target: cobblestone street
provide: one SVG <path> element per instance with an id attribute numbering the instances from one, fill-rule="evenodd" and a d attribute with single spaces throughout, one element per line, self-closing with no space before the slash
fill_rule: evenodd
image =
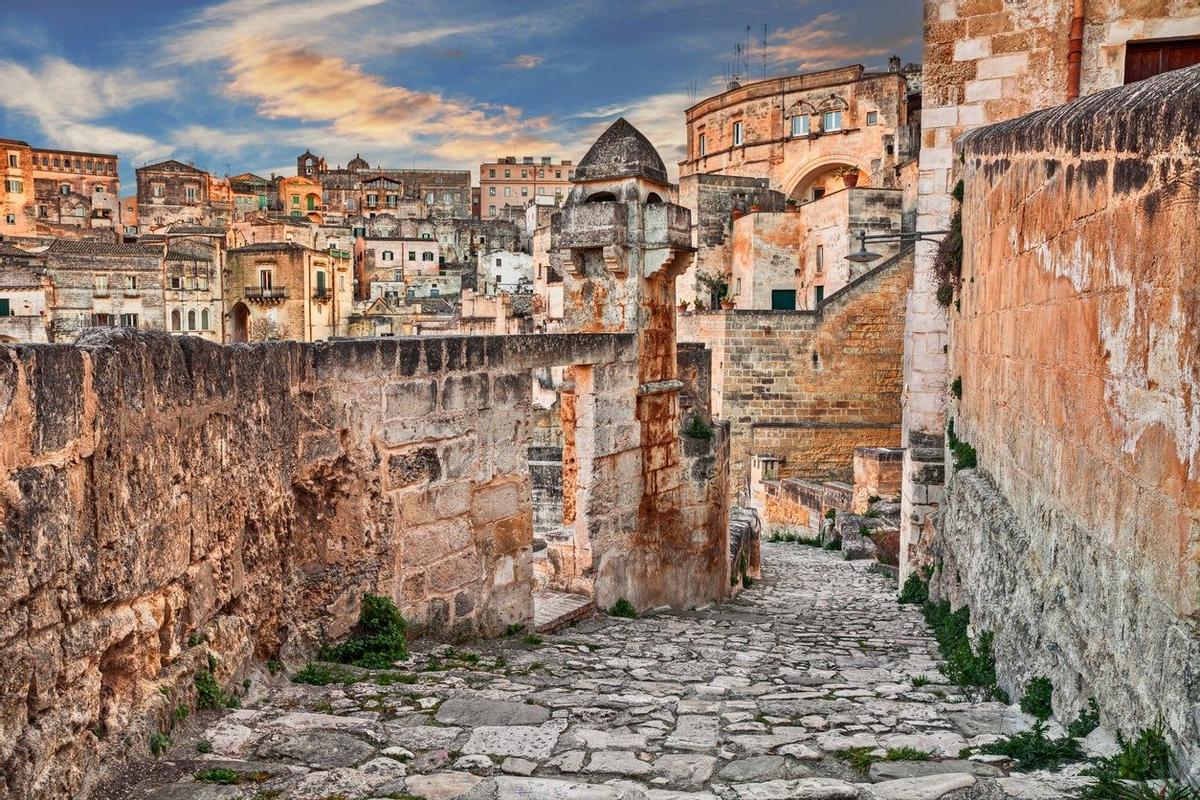
<path id="1" fill-rule="evenodd" d="M 1066 775 L 1008 776 L 1000 764 L 959 759 L 960 750 L 1027 727 L 1033 720 L 1000 703 L 969 703 L 937 671 L 937 648 L 916 608 L 896 604 L 894 586 L 863 563 L 842 561 L 839 554 L 794 544 L 764 544 L 763 579 L 726 606 L 633 620 L 599 617 L 540 640 L 517 637 L 453 650 L 420 648 L 404 673 L 352 671 L 360 681 L 312 687 L 265 675 L 253 684 L 242 709 L 196 715 L 175 729 L 172 747 L 159 759 L 132 766 L 101 796 L 149 798 L 424 798 L 428 800 L 621 800 L 842 798 L 1067 797 L 1079 781 Z M 238 773 L 234 786 L 200 782 L 193 777 L 201 770 L 223 768 Z M 846 752 L 870 747 L 877 761 L 861 758 L 852 763 Z"/>

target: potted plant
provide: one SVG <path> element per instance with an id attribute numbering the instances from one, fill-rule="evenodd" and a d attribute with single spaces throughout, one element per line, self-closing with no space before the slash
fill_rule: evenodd
<path id="1" fill-rule="evenodd" d="M 785 208 L 788 213 L 799 213 L 799 203 L 794 197 L 787 197 Z"/>
<path id="2" fill-rule="evenodd" d="M 858 182 L 860 173 L 858 169 L 854 167 L 847 167 L 840 170 L 840 175 L 844 184 L 847 189 L 856 187 Z"/>
<path id="3" fill-rule="evenodd" d="M 678 308 L 680 313 L 686 313 L 689 307 L 688 301 L 684 300 L 680 300 L 678 304 Z"/>
<path id="4" fill-rule="evenodd" d="M 750 213 L 759 213 L 761 210 L 761 205 L 756 202 L 750 205 L 749 209 Z"/>
<path id="5" fill-rule="evenodd" d="M 696 312 L 699 312 L 707 310 L 707 308 L 704 303 L 701 299 L 696 299 L 693 304 Z"/>
<path id="6" fill-rule="evenodd" d="M 735 221 L 745 216 L 745 212 L 738 208 L 734 208 L 731 212 L 731 218 Z"/>
<path id="7" fill-rule="evenodd" d="M 736 295 L 727 295 L 721 299 L 721 307 L 725 310 L 733 310 L 736 306 Z"/>

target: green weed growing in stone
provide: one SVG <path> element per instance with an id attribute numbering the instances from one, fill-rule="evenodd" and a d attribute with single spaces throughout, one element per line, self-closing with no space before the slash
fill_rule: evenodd
<path id="1" fill-rule="evenodd" d="M 207 740 L 201 740 L 197 742 L 196 749 L 198 753 L 204 754 L 211 753 L 213 749 L 211 743 Z"/>
<path id="2" fill-rule="evenodd" d="M 370 669 L 384 669 L 394 667 L 394 662 L 408 659 L 406 636 L 407 625 L 391 598 L 364 592 L 359 618 L 349 638 L 340 644 L 322 650 L 321 655 L 322 660 L 344 663 Z"/>
<path id="3" fill-rule="evenodd" d="M 874 754 L 875 747 L 858 747 L 846 750 L 836 754 L 838 758 L 845 761 L 857 771 L 864 775 L 868 772 L 870 765 L 879 759 Z"/>
<path id="4" fill-rule="evenodd" d="M 1020 709 L 1042 721 L 1048 720 L 1052 714 L 1052 698 L 1053 688 L 1051 680 L 1043 676 L 1036 676 L 1029 681 L 1020 700 Z"/>
<path id="5" fill-rule="evenodd" d="M 962 396 L 962 378 L 960 376 L 955 378 L 951 383 L 950 389 L 955 398 L 961 400 Z"/>
<path id="6" fill-rule="evenodd" d="M 524 631 L 524 625 L 520 623 L 510 623 L 505 630 L 505 636 L 510 637 L 520 634 Z"/>
<path id="7" fill-rule="evenodd" d="M 346 685 L 358 682 L 360 676 L 339 665 L 332 665 L 309 661 L 306 665 L 292 675 L 290 680 L 294 683 L 323 686 L 335 683 Z"/>
<path id="8" fill-rule="evenodd" d="M 419 676 L 414 673 L 406 673 L 390 671 L 373 675 L 372 682 L 381 686 L 388 686 L 396 684 L 410 685 L 418 682 Z"/>
<path id="9" fill-rule="evenodd" d="M 151 735 L 149 739 L 149 748 L 153 756 L 159 757 L 169 749 L 171 742 L 170 737 L 163 733 L 159 732 Z"/>
<path id="10" fill-rule="evenodd" d="M 284 666 L 282 662 L 277 660 L 269 660 L 267 663 L 268 672 L 273 676 L 282 673 L 284 670 Z"/>
<path id="11" fill-rule="evenodd" d="M 980 752 L 988 754 L 999 754 L 1012 758 L 1016 767 L 1021 771 L 1026 772 L 1044 769 L 1058 771 L 1064 764 L 1081 760 L 1084 755 L 1077 740 L 1069 736 L 1053 740 L 1047 737 L 1045 731 L 1045 723 L 1039 719 L 1031 729 L 1002 739 L 996 742 L 982 746 Z"/>
<path id="12" fill-rule="evenodd" d="M 931 682 L 927 677 L 923 676 L 915 676 L 911 679 L 911 683 L 914 688 L 920 688 L 927 685 Z"/>
<path id="13" fill-rule="evenodd" d="M 180 704 L 175 709 L 173 713 L 176 720 L 181 721 L 186 720 L 189 715 L 190 711 L 186 705 Z"/>
<path id="14" fill-rule="evenodd" d="M 530 633 L 523 637 L 522 644 L 528 647 L 539 647 L 544 643 L 544 639 L 538 635 Z"/>
<path id="15" fill-rule="evenodd" d="M 206 642 L 207 638 L 205 634 L 201 632 L 192 632 L 189 636 L 187 641 L 188 647 L 194 647 Z"/>
<path id="16" fill-rule="evenodd" d="M 1124 781 L 1166 780 L 1170 778 L 1171 751 L 1165 738 L 1162 724 L 1142 730 L 1134 740 L 1127 740 L 1118 734 L 1119 751 L 1113 756 L 1098 760 L 1083 773 L 1097 778 L 1097 782 L 1084 791 L 1084 798 L 1105 798 L 1114 797 Z"/>
<path id="17" fill-rule="evenodd" d="M 1078 738 L 1086 737 L 1099 726 L 1099 707 L 1094 699 L 1089 699 L 1088 704 L 1068 727 L 1068 733 L 1072 736 Z"/>
<path id="18" fill-rule="evenodd" d="M 941 669 L 948 678 L 966 692 L 984 699 L 995 699 L 1008 702 L 1007 694 L 996 685 L 995 661 L 991 651 L 992 633 L 984 631 L 979 635 L 977 644 L 973 647 L 968 632 L 970 613 L 966 605 L 952 612 L 949 601 L 934 603 L 927 601 L 922 605 L 922 611 L 935 636 L 945 662 Z"/>
<path id="19" fill-rule="evenodd" d="M 687 437 L 699 440 L 710 440 L 713 435 L 713 428 L 698 416 L 695 416 L 684 433 Z"/>
<path id="20" fill-rule="evenodd" d="M 934 755 L 932 752 L 909 747 L 900 747 L 898 748 L 889 748 L 884 758 L 887 761 L 928 761 L 932 759 Z"/>
<path id="21" fill-rule="evenodd" d="M 955 470 L 971 469 L 977 467 L 977 454 L 975 448 L 968 443 L 959 439 L 955 432 L 954 419 L 948 421 L 947 432 L 947 441 L 955 462 Z"/>
<path id="22" fill-rule="evenodd" d="M 236 707 L 238 700 L 223 690 L 210 670 L 201 670 L 195 675 L 194 682 L 197 693 L 197 707 L 201 709 L 216 710 L 227 708 Z"/>
<path id="23" fill-rule="evenodd" d="M 197 781 L 204 783 L 208 783 L 222 785 L 235 785 L 241 782 L 239 773 L 234 770 L 226 768 L 210 768 L 196 772 L 194 776 Z"/>
<path id="24" fill-rule="evenodd" d="M 635 619 L 639 617 L 637 610 L 626 598 L 623 597 L 618 599 L 608 611 L 609 616 Z"/>
<path id="25" fill-rule="evenodd" d="M 906 580 L 899 594 L 898 600 L 900 604 L 922 605 L 928 602 L 929 598 L 928 591 L 928 584 L 924 581 L 914 572 Z"/>
<path id="26" fill-rule="evenodd" d="M 824 544 L 824 549 L 828 551 L 840 551 L 842 548 L 842 540 L 839 538 L 835 538 Z"/>

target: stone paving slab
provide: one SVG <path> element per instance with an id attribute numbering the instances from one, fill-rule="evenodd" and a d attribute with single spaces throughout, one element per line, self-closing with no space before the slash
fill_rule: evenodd
<path id="1" fill-rule="evenodd" d="M 631 620 L 602 617 L 587 620 L 539 642 L 515 637 L 456 649 L 417 642 L 411 662 L 400 672 L 353 671 L 356 679 L 326 686 L 297 685 L 282 676 L 258 675 L 243 710 L 197 713 L 172 733 L 173 745 L 163 758 L 132 765 L 94 796 L 99 800 L 227 800 L 415 797 L 424 800 L 850 800 L 917 800 L 1070 796 L 1082 780 L 1071 774 L 1008 775 L 1002 766 L 958 759 L 960 748 L 1031 724 L 1014 706 L 972 702 L 940 676 L 938 651 L 918 610 L 895 602 L 895 587 L 865 564 L 796 544 L 766 543 L 763 550 L 764 578 L 729 605 Z M 899 746 L 925 751 L 927 761 L 879 761 L 863 773 L 851 766 L 845 752 L 863 746 L 880 756 Z M 255 777 L 234 787 L 195 781 L 196 771 L 218 764 Z"/>

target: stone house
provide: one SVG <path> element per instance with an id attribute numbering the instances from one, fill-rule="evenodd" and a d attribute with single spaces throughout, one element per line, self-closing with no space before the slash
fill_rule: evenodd
<path id="1" fill-rule="evenodd" d="M 0 342 L 19 343 L 45 343 L 49 341 L 48 334 L 49 310 L 54 295 L 53 287 L 45 270 L 43 256 L 0 242 Z"/>
<path id="2" fill-rule="evenodd" d="M 306 151 L 297 158 L 297 176 L 317 181 L 322 187 L 322 198 L 327 212 L 349 216 L 357 214 L 369 217 L 377 213 L 398 212 L 403 205 L 405 211 L 421 217 L 466 218 L 471 217 L 471 178 L 469 170 L 432 170 L 373 167 L 359 154 L 344 167 L 330 168 L 325 158 Z"/>
<path id="3" fill-rule="evenodd" d="M 173 158 L 136 168 L 139 227 L 143 233 L 157 231 L 175 224 L 212 225 L 220 216 L 210 202 L 210 174 L 196 167 Z"/>
<path id="4" fill-rule="evenodd" d="M 0 189 L 0 236 L 52 236 L 68 238 L 102 238 L 114 242 L 120 233 L 119 160 L 117 155 L 37 148 L 18 140 L 0 139 L 0 155 L 3 159 L 3 184 Z"/>
<path id="5" fill-rule="evenodd" d="M 575 172 L 570 160 L 557 161 L 548 156 L 531 157 L 504 156 L 479 165 L 479 191 L 480 199 L 477 216 L 484 218 L 498 218 L 506 206 L 525 208 L 529 203 L 543 201 L 548 204 L 559 205 L 570 189 Z"/>
<path id="6" fill-rule="evenodd" d="M 225 281 L 225 306 L 229 316 L 226 326 L 226 341 L 237 342 L 282 339 L 316 341 L 344 335 L 353 300 L 351 257 L 348 252 L 316 250 L 301 243 L 284 241 L 249 244 L 230 249 L 226 255 L 228 276 Z"/>
<path id="7" fill-rule="evenodd" d="M 55 240 L 45 252 L 46 273 L 53 287 L 53 297 L 49 310 L 49 339 L 55 342 L 73 342 L 80 333 L 92 327 L 125 327 L 140 330 L 164 330 L 166 325 L 163 284 L 164 249 L 161 244 L 117 244 L 95 241 Z"/>

